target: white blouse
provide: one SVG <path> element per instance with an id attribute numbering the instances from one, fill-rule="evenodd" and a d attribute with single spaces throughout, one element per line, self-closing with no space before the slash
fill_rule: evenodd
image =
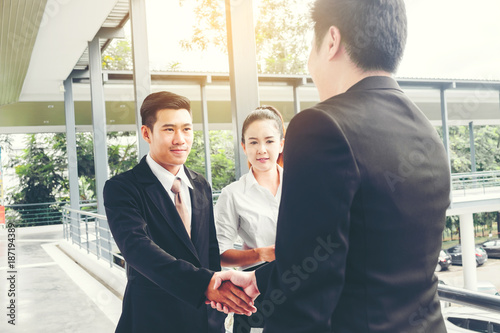
<path id="1" fill-rule="evenodd" d="M 260 186 L 252 173 L 252 169 L 238 180 L 225 187 L 221 193 L 214 208 L 215 221 L 219 245 L 221 254 L 227 250 L 232 249 L 237 237 L 240 236 L 243 242 L 243 250 L 268 246 L 275 244 L 277 221 L 282 188 L 282 177 L 283 169 L 278 165 L 280 183 L 275 197 L 267 188 Z"/>

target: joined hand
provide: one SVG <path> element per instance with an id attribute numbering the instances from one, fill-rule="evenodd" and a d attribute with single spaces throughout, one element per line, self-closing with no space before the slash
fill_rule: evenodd
<path id="1" fill-rule="evenodd" d="M 215 273 L 210 282 L 205 293 L 207 299 L 206 304 L 212 304 L 212 308 L 216 308 L 220 311 L 226 313 L 233 312 L 237 314 L 243 314 L 249 316 L 257 311 L 253 304 L 254 297 L 251 297 L 239 287 L 230 281 L 225 281 L 225 279 L 217 277 L 217 273 Z"/>
<path id="2" fill-rule="evenodd" d="M 218 272 L 215 273 L 209 286 L 214 282 L 213 287 L 215 289 L 222 287 L 229 282 L 233 287 L 237 286 L 242 288 L 244 292 L 240 290 L 246 297 L 240 297 L 240 301 L 245 302 L 245 300 L 250 299 L 249 306 L 251 305 L 251 312 L 239 312 L 226 303 L 214 299 L 210 299 L 207 295 L 207 304 L 211 304 L 212 308 L 225 313 L 232 312 L 249 315 L 256 312 L 256 309 L 253 305 L 253 301 L 260 293 L 258 289 L 254 272 L 242 272 L 231 270 L 230 271 Z"/>

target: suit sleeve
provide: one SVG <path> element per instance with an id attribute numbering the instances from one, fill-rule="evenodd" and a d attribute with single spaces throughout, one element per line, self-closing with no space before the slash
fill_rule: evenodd
<path id="1" fill-rule="evenodd" d="M 173 296 L 198 308 L 203 304 L 205 291 L 214 272 L 205 269 L 196 267 L 187 261 L 175 258 L 157 245 L 149 236 L 147 225 L 140 208 L 141 198 L 136 188 L 122 177 L 121 179 L 112 179 L 107 181 L 104 190 L 104 200 L 109 226 L 117 245 L 128 264 L 143 275 Z"/>
<path id="2" fill-rule="evenodd" d="M 276 260 L 256 271 L 257 281 L 259 289 L 266 299 L 272 302 L 272 312 L 267 317 L 266 327 L 269 331 L 304 332 L 331 332 L 330 319 L 338 302 L 344 283 L 346 259 L 349 244 L 350 208 L 355 194 L 360 185 L 359 172 L 349 144 L 340 127 L 332 117 L 320 110 L 312 109 L 301 112 L 293 118 L 288 127 L 285 141 L 283 190 L 277 227 L 276 248 Z"/>

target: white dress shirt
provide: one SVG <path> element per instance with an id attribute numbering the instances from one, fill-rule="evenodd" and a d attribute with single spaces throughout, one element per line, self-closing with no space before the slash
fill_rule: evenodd
<path id="1" fill-rule="evenodd" d="M 171 189 L 174 181 L 177 177 L 181 179 L 181 189 L 180 191 L 182 199 L 186 205 L 189 215 L 192 216 L 192 212 L 191 201 L 190 195 L 189 188 L 193 189 L 193 187 L 189 179 L 188 179 L 183 166 L 178 171 L 177 175 L 174 175 L 156 162 L 152 158 L 148 152 L 146 160 L 153 173 L 158 179 L 165 189 L 175 206 L 175 196 Z"/>
<path id="2" fill-rule="evenodd" d="M 219 245 L 221 254 L 231 248 L 239 235 L 243 242 L 243 250 L 268 246 L 275 244 L 276 229 L 282 186 L 282 168 L 278 166 L 280 182 L 277 192 L 275 196 L 266 188 L 259 185 L 253 174 L 252 169 L 238 180 L 227 186 L 223 189 L 214 208 L 215 221 Z"/>

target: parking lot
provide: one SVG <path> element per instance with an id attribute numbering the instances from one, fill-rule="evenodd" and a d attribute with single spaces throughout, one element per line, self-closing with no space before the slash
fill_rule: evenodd
<path id="1" fill-rule="evenodd" d="M 500 291 L 500 259 L 492 258 L 488 258 L 488 261 L 484 264 L 478 267 L 477 268 L 477 281 L 488 281 L 494 284 L 498 291 Z M 440 272 L 436 272 L 436 274 L 440 280 L 444 281 L 448 285 L 456 287 L 463 288 L 464 284 L 463 279 L 463 270 L 462 266 L 455 265 L 451 265 L 448 270 L 444 270 Z"/>

